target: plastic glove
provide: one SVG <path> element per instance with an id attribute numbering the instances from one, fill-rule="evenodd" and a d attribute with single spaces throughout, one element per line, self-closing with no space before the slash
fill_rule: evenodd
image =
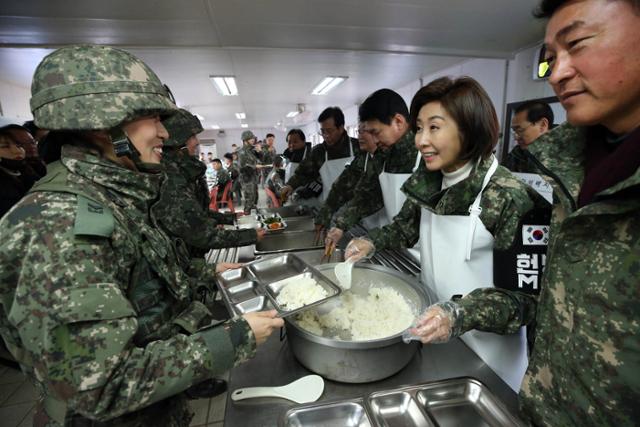
<path id="1" fill-rule="evenodd" d="M 293 189 L 290 185 L 286 185 L 284 186 L 283 186 L 280 192 L 281 203 L 282 202 L 283 203 L 287 201 L 289 197 L 293 190 Z"/>
<path id="2" fill-rule="evenodd" d="M 344 231 L 338 228 L 334 227 L 329 230 L 325 239 L 325 252 L 331 251 L 335 248 L 342 237 L 344 233 Z"/>
<path id="3" fill-rule="evenodd" d="M 356 262 L 363 259 L 371 258 L 375 252 L 375 246 L 373 242 L 369 239 L 365 237 L 359 237 L 351 240 L 346 247 L 344 256 L 346 260 L 351 260 L 352 262 Z"/>
<path id="4" fill-rule="evenodd" d="M 265 236 L 266 234 L 266 230 L 262 228 L 258 227 L 259 228 L 255 228 L 256 232 L 256 238 L 258 242 L 262 240 Z"/>
<path id="5" fill-rule="evenodd" d="M 429 307 L 417 322 L 415 327 L 409 330 L 412 335 L 419 338 L 422 343 L 444 343 L 449 341 L 453 335 L 454 328 L 460 315 L 460 306 L 456 303 L 452 301 L 434 304 Z"/>

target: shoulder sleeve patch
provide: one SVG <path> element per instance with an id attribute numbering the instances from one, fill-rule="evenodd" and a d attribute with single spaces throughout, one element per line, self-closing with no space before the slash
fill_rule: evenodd
<path id="1" fill-rule="evenodd" d="M 112 211 L 108 208 L 99 203 L 92 200 L 81 195 L 77 195 L 78 204 L 74 228 L 74 235 L 110 237 L 115 227 L 115 223 Z"/>

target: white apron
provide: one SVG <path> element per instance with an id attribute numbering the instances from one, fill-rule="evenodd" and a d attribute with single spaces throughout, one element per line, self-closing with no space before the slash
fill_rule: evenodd
<path id="1" fill-rule="evenodd" d="M 285 168 L 285 183 L 293 176 L 295 171 L 299 165 L 301 163 L 299 162 L 288 162 L 288 163 Z M 307 148 L 306 144 L 305 143 L 305 149 L 303 153 L 302 159 L 304 160 L 306 156 Z"/>
<path id="2" fill-rule="evenodd" d="M 386 213 L 383 207 L 374 213 L 362 219 L 361 223 L 367 230 L 371 230 L 375 228 L 381 227 L 387 224 L 386 219 Z M 366 157 L 364 171 L 366 174 L 367 166 L 367 162 L 371 154 L 367 154 L 367 159 Z"/>
<path id="3" fill-rule="evenodd" d="M 493 286 L 493 237 L 487 230 L 479 218 L 481 211 L 480 205 L 482 192 L 499 164 L 495 158 L 484 179 L 482 188 L 469 210 L 470 216 L 448 215 L 438 215 L 426 209 L 422 209 L 420 231 L 422 269 L 421 279 L 435 294 L 438 301 L 446 301 L 456 294 L 467 294 L 476 288 Z M 473 330 L 464 334 L 461 338 L 493 371 L 515 391 L 518 392 L 528 364 L 525 328 L 521 328 L 518 333 L 510 335 L 501 335 Z"/>
<path id="4" fill-rule="evenodd" d="M 322 181 L 322 193 L 320 197 L 321 202 L 325 202 L 330 192 L 332 186 L 344 169 L 346 164 L 350 162 L 353 158 L 353 148 L 351 142 L 349 141 L 350 156 L 331 160 L 328 159 L 328 154 L 325 150 L 325 161 L 319 171 Z"/>

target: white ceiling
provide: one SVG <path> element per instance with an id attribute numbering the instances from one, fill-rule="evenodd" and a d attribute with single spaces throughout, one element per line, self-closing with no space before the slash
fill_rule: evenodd
<path id="1" fill-rule="evenodd" d="M 205 126 L 220 125 L 223 129 L 238 128 L 240 123 L 233 114 L 244 111 L 250 127 L 271 128 L 299 103 L 306 104 L 310 121 L 326 106 L 335 105 L 347 108 L 362 101 L 368 94 L 381 87 L 399 87 L 471 57 L 508 58 L 515 52 L 542 39 L 543 24 L 533 19 L 531 13 L 538 0 L 321 0 L 72 0 L 3 0 L 0 4 L 0 80 L 27 87 L 36 65 L 52 47 L 76 43 L 101 43 L 124 47 L 147 62 L 171 88 L 179 104 L 205 117 Z M 240 93 L 239 97 L 223 97 L 216 92 L 208 78 L 212 75 L 236 75 Z M 327 96 L 310 96 L 311 89 L 326 75 L 349 75 L 348 80 Z"/>

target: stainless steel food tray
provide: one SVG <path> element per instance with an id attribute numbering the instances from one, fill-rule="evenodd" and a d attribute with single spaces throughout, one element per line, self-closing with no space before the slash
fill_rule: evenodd
<path id="1" fill-rule="evenodd" d="M 292 409 L 286 412 L 280 423 L 280 427 L 371 427 L 372 425 L 361 398 L 352 400 L 329 403 L 316 404 Z"/>
<path id="2" fill-rule="evenodd" d="M 276 213 L 272 214 L 259 214 L 258 217 L 260 221 L 260 225 L 267 234 L 284 232 L 288 228 L 288 224 L 279 214 Z M 276 229 L 270 229 L 269 226 L 270 224 L 265 221 L 271 218 L 275 218 L 283 227 Z"/>
<path id="3" fill-rule="evenodd" d="M 296 251 L 323 248 L 325 243 L 316 235 L 315 231 L 300 231 L 294 232 L 279 233 L 265 236 L 262 240 L 256 243 L 255 248 L 255 254 L 258 255 Z"/>
<path id="4" fill-rule="evenodd" d="M 247 268 L 259 283 L 263 284 L 265 292 L 280 315 L 285 316 L 292 315 L 301 310 L 306 309 L 324 302 L 328 299 L 338 296 L 341 292 L 341 288 L 324 275 L 294 254 L 289 253 L 280 256 L 263 259 L 248 264 Z M 282 306 L 278 303 L 277 299 L 280 293 L 289 281 L 298 277 L 303 278 L 313 278 L 327 293 L 327 297 L 299 308 L 292 310 Z"/>
<path id="5" fill-rule="evenodd" d="M 313 217 L 307 216 L 302 216 L 298 217 L 286 218 L 287 226 L 286 232 L 301 231 L 314 231 L 315 227 L 314 221 Z"/>
<path id="6" fill-rule="evenodd" d="M 470 378 L 453 379 L 405 387 L 372 393 L 363 399 L 300 406 L 287 411 L 281 421 L 280 426 L 306 426 L 343 425 L 382 427 L 429 427 L 433 426 L 446 427 L 460 426 L 471 427 L 498 427 L 525 426 L 522 422 L 510 413 L 500 401 L 478 380 Z M 322 416 L 333 417 L 337 422 L 345 419 L 346 423 L 322 424 Z M 355 422 L 365 422 L 369 424 L 348 424 L 349 419 Z"/>
<path id="7" fill-rule="evenodd" d="M 287 316 L 316 305 L 340 294 L 341 288 L 308 264 L 293 254 L 286 254 L 267 257 L 245 264 L 243 267 L 218 274 L 218 282 L 223 300 L 229 311 L 235 315 L 240 315 L 250 312 L 264 310 L 270 308 L 275 308 L 281 316 Z M 284 285 L 283 280 L 304 274 L 315 279 L 317 283 L 327 291 L 328 297 L 294 310 L 288 310 L 278 304 L 277 297 Z"/>

